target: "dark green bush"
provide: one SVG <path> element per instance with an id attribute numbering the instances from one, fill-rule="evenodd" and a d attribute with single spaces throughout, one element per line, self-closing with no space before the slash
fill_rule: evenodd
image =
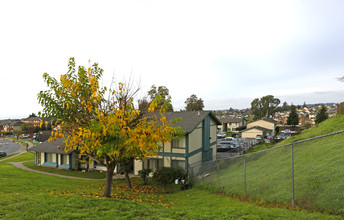
<path id="1" fill-rule="evenodd" d="M 142 179 L 143 181 L 143 185 L 147 185 L 148 179 L 148 177 L 152 170 L 150 169 L 142 169 L 144 170 L 139 170 L 138 173 Z"/>
<path id="2" fill-rule="evenodd" d="M 169 187 L 171 183 L 175 181 L 175 179 L 178 179 L 182 177 L 184 173 L 184 171 L 182 168 L 170 167 L 162 167 L 161 169 L 153 173 L 153 179 L 159 184 L 164 187 L 165 191 L 168 192 Z"/>

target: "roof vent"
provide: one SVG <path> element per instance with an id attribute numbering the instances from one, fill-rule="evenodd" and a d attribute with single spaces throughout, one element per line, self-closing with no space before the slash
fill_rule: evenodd
<path id="1" fill-rule="evenodd" d="M 201 115 L 199 110 L 197 114 L 199 117 Z"/>

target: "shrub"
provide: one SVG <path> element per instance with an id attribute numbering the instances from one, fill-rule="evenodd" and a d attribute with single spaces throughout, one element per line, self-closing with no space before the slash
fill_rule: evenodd
<path id="1" fill-rule="evenodd" d="M 139 174 L 143 181 L 143 185 L 147 185 L 148 180 L 147 176 L 148 177 L 152 170 L 150 169 L 142 169 L 144 170 L 139 170 L 138 173 Z"/>
<path id="2" fill-rule="evenodd" d="M 175 179 L 178 179 L 183 176 L 184 172 L 182 168 L 168 167 L 162 167 L 160 170 L 156 171 L 153 175 L 153 179 L 165 189 L 165 192 L 169 192 L 168 191 L 172 182 L 174 182 Z"/>

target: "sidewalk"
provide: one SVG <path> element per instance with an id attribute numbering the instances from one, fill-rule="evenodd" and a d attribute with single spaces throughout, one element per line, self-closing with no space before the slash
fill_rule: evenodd
<path id="1" fill-rule="evenodd" d="M 85 178 L 70 176 L 68 176 L 57 174 L 41 171 L 35 170 L 27 167 L 23 165 L 23 162 L 8 162 L 18 168 L 32 172 L 40 173 L 43 174 L 47 175 L 60 177 L 65 178 L 75 179 L 88 180 L 106 180 L 104 179 L 99 179 Z"/>
<path id="2" fill-rule="evenodd" d="M 35 170 L 27 167 L 23 165 L 23 162 L 8 162 L 18 168 L 28 171 L 33 172 L 39 173 L 47 175 L 60 177 L 63 178 L 77 179 L 84 180 L 105 180 L 105 178 L 103 179 L 84 178 L 80 177 L 69 176 L 58 174 L 57 174 L 41 171 Z M 120 179 L 125 179 L 125 175 L 117 174 L 113 176 L 113 180 Z M 130 174 L 129 176 L 130 178 L 134 177 L 134 175 Z M 17 156 L 16 154 L 15 156 Z M 8 159 L 7 157 L 6 159 Z"/>
<path id="3" fill-rule="evenodd" d="M 84 178 L 80 177 L 69 176 L 58 174 L 41 171 L 32 169 L 27 167 L 23 165 L 24 160 L 23 162 L 7 162 L 9 163 L 16 167 L 27 171 L 39 173 L 52 176 L 57 176 L 57 177 L 74 179 L 87 180 L 106 180 L 104 179 L 106 178 L 102 179 Z M 0 162 L 10 159 L 24 153 L 26 153 L 26 150 L 22 150 L 18 152 L 15 153 L 19 153 L 18 154 L 2 159 L 0 159 Z M 116 173 L 113 177 L 114 181 L 116 179 L 125 179 L 125 175 L 117 174 Z M 27 142 L 28 144 L 28 149 L 34 146 L 31 142 Z M 131 178 L 135 176 L 129 173 L 129 178 Z M 24 145 L 23 148 L 26 148 Z"/>

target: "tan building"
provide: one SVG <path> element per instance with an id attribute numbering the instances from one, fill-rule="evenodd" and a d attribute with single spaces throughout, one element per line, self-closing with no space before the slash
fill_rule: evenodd
<path id="1" fill-rule="evenodd" d="M 217 127 L 221 122 L 214 116 L 212 112 L 208 112 L 204 111 L 200 112 L 192 111 L 194 112 L 172 112 L 164 113 L 168 121 L 180 118 L 182 120 L 177 124 L 185 133 L 185 135 L 176 140 L 169 142 L 163 143 L 161 151 L 157 157 L 149 157 L 142 161 L 134 159 L 132 168 L 135 175 L 137 175 L 139 170 L 146 168 L 150 168 L 153 172 L 162 167 L 180 167 L 187 171 L 189 164 L 207 161 L 215 159 L 216 154 L 217 132 Z M 77 156 L 73 151 L 65 152 L 56 146 L 64 146 L 62 138 L 52 142 L 46 141 L 29 149 L 28 151 L 35 151 L 35 165 L 54 167 L 64 169 L 77 169 Z M 90 170 L 106 170 L 106 166 L 98 165 L 95 161 L 88 164 Z M 86 168 L 85 165 L 81 165 L 81 168 Z M 114 172 L 118 172 L 117 167 Z"/>
<path id="2" fill-rule="evenodd" d="M 38 127 L 42 124 L 40 123 L 46 122 L 46 121 L 39 117 L 28 117 L 30 118 L 21 119 L 21 122 L 29 124 L 35 127 Z"/>
<path id="3" fill-rule="evenodd" d="M 243 130 L 242 133 L 241 132 L 243 138 L 256 138 L 257 135 L 266 136 L 274 136 L 277 125 L 277 121 L 276 121 L 272 119 L 261 119 L 247 124 L 247 129 Z"/>
<path id="4" fill-rule="evenodd" d="M 245 127 L 247 123 L 246 124 L 246 119 L 244 117 L 238 118 L 228 117 L 226 118 L 222 118 L 220 119 L 221 125 L 218 126 L 219 129 L 223 132 L 236 132 L 238 127 Z"/>
<path id="5" fill-rule="evenodd" d="M 217 132 L 217 126 L 221 124 L 212 112 L 203 111 L 199 112 L 195 111 L 191 111 L 187 112 L 169 112 L 165 114 L 168 120 L 173 120 L 178 118 L 182 119 L 178 125 L 186 134 L 178 140 L 174 140 L 162 144 L 162 149 L 158 156 L 147 158 L 144 161 L 134 160 L 134 174 L 137 175 L 139 170 L 150 168 L 153 172 L 162 167 L 181 167 L 186 171 L 189 165 L 194 163 L 203 162 L 215 159 L 216 154 Z"/>

